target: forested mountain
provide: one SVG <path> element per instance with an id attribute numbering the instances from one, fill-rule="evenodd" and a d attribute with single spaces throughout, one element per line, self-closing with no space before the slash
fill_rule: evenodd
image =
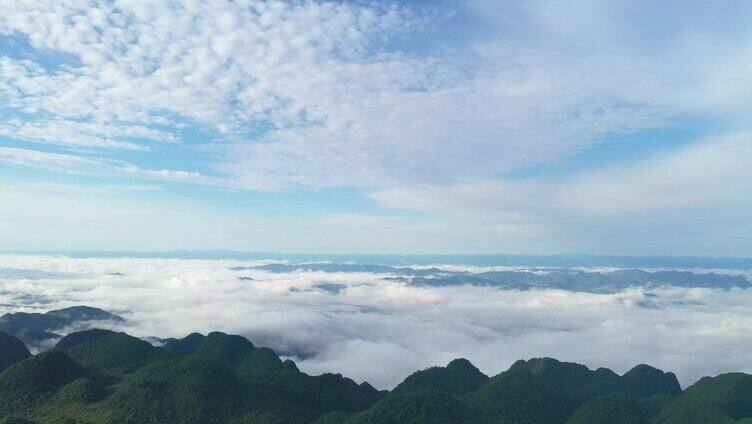
<path id="1" fill-rule="evenodd" d="M 752 423 L 752 375 L 736 373 L 704 378 L 682 392 L 675 375 L 641 364 L 621 376 L 605 368 L 591 370 L 582 365 L 543 358 L 517 361 L 506 371 L 489 378 L 465 359 L 455 359 L 445 366 L 414 372 L 390 392 L 377 390 L 367 383 L 359 384 L 338 374 L 308 375 L 299 371 L 292 360 L 281 360 L 270 348 L 258 347 L 243 337 L 216 332 L 205 335 L 194 333 L 182 339 L 169 339 L 160 347 L 124 333 L 97 329 L 67 334 L 53 349 L 32 356 L 20 340 L 0 332 L 0 365 L 6 367 L 0 374 L 0 423 L 319 423 L 323 424 L 392 423 L 434 423 L 585 424 L 608 423 L 650 424 L 689 423 Z"/>

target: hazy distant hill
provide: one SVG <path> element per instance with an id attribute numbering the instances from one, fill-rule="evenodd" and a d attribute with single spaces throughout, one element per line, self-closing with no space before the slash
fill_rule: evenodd
<path id="1" fill-rule="evenodd" d="M 484 266 L 558 267 L 605 267 L 628 268 L 706 268 L 729 269 L 752 269 L 752 258 L 717 257 L 621 256 L 578 254 L 530 255 L 522 254 L 471 254 L 467 255 L 453 254 L 442 255 L 354 254 L 292 254 L 269 252 L 247 252 L 227 250 L 177 250 L 175 251 L 59 251 L 0 251 L 3 254 L 20 254 L 65 256 L 79 258 L 152 258 L 201 259 L 264 260 L 290 261 L 295 263 L 308 262 L 319 262 L 373 264 L 393 266 L 448 264 Z"/>
<path id="2" fill-rule="evenodd" d="M 511 289 L 560 289 L 599 293 L 612 293 L 622 291 L 631 287 L 645 287 L 652 288 L 665 286 L 684 287 L 714 288 L 727 290 L 735 287 L 748 289 L 751 285 L 745 276 L 737 275 L 727 275 L 712 273 L 695 273 L 683 271 L 659 271 L 651 272 L 640 270 L 620 270 L 608 272 L 586 272 L 577 270 L 557 269 L 539 272 L 523 271 L 496 271 L 477 274 L 456 274 L 431 278 L 417 277 L 410 280 L 414 283 L 435 286 L 464 284 L 485 285 Z"/>
<path id="3" fill-rule="evenodd" d="M 243 337 L 216 332 L 205 336 L 195 333 L 183 339 L 169 339 L 162 348 L 123 333 L 96 329 L 73 333 L 60 340 L 54 349 L 31 357 L 21 342 L 0 332 L 0 359 L 7 368 L 0 373 L 0 423 L 278 423 L 282 424 L 431 423 L 583 424 L 614 423 L 653 424 L 735 423 L 752 422 L 752 375 L 736 373 L 705 377 L 682 392 L 675 375 L 641 364 L 621 376 L 605 368 L 591 370 L 582 365 L 543 358 L 515 362 L 508 370 L 490 378 L 465 359 L 452 360 L 446 367 L 433 367 L 413 373 L 390 392 L 376 390 L 367 383 L 359 384 L 336 373 L 313 376 L 300 372 L 291 360 L 282 361 L 271 349 L 255 346 Z"/>
<path id="4" fill-rule="evenodd" d="M 300 271 L 333 273 L 342 272 L 360 272 L 385 274 L 388 278 L 418 285 L 437 286 L 471 285 L 482 286 L 492 286 L 507 289 L 525 290 L 536 289 L 559 289 L 597 293 L 615 293 L 631 287 L 644 287 L 651 288 L 667 286 L 696 288 L 713 288 L 727 290 L 733 288 L 750 288 L 752 284 L 744 275 L 730 275 L 714 273 L 698 273 L 686 271 L 649 271 L 634 269 L 607 271 L 585 271 L 577 269 L 559 268 L 529 269 L 481 272 L 477 273 L 441 270 L 436 268 L 395 267 L 380 265 L 313 263 L 304 264 L 272 264 L 257 266 L 231 268 L 237 272 L 254 270 L 277 273 L 285 273 Z"/>

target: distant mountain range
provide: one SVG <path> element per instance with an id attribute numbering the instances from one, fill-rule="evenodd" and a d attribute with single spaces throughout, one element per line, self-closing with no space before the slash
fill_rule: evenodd
<path id="1" fill-rule="evenodd" d="M 381 265 L 342 264 L 322 263 L 310 263 L 306 264 L 271 264 L 247 267 L 235 267 L 230 269 L 237 272 L 256 270 L 277 273 L 288 273 L 293 271 L 368 273 L 386 274 L 388 278 L 413 284 L 431 286 L 447 286 L 464 285 L 491 286 L 506 289 L 524 290 L 539 289 L 558 289 L 598 293 L 616 293 L 632 287 L 642 287 L 653 288 L 666 286 L 696 288 L 713 288 L 727 290 L 733 288 L 751 288 L 752 284 L 745 276 L 713 273 L 697 273 L 686 271 L 648 271 L 632 269 L 599 272 L 570 269 L 552 268 L 491 271 L 475 273 L 427 268 L 397 267 Z"/>
<path id="2" fill-rule="evenodd" d="M 752 258 L 672 256 L 630 256 L 575 254 L 532 255 L 526 254 L 412 254 L 408 255 L 388 254 L 320 254 L 260 252 L 249 252 L 225 250 L 130 251 L 17 251 L 5 250 L 1 254 L 28 255 L 50 255 L 80 258 L 166 258 L 189 259 L 271 260 L 281 260 L 295 262 L 323 262 L 372 264 L 396 266 L 443 264 L 486 266 L 557 267 L 606 267 L 629 268 L 683 268 L 752 269 Z"/>
<path id="3" fill-rule="evenodd" d="M 15 336 L 26 344 L 35 348 L 45 340 L 58 339 L 62 336 L 56 332 L 72 326 L 83 327 L 91 327 L 106 321 L 117 323 L 121 323 L 125 320 L 119 316 L 103 310 L 87 306 L 75 306 L 62 309 L 49 311 L 45 313 L 27 313 L 23 312 L 9 313 L 0 316 L 0 331 Z"/>
<path id="4" fill-rule="evenodd" d="M 367 383 L 359 384 L 338 374 L 308 375 L 300 371 L 292 360 L 282 360 L 271 349 L 255 346 L 243 337 L 216 332 L 205 335 L 195 333 L 181 339 L 166 339 L 160 347 L 123 333 L 98 328 L 67 334 L 51 349 L 33 356 L 21 340 L 0 331 L 0 423 L 228 423 L 237 424 L 260 423 L 292 424 L 427 423 L 582 424 L 613 423 L 638 424 L 752 423 L 752 375 L 733 373 L 704 378 L 682 391 L 674 374 L 640 364 L 621 376 L 603 367 L 593 371 L 584 366 L 548 358 L 521 360 L 494 377 L 486 376 L 466 359 L 455 359 L 444 367 L 434 367 L 413 373 L 391 391 L 379 391 Z M 107 312 L 86 307 L 78 307 L 42 314 L 8 315 L 15 321 L 40 323 L 91 317 L 113 319 Z M 389 363 L 378 363 L 373 367 L 386 367 Z"/>

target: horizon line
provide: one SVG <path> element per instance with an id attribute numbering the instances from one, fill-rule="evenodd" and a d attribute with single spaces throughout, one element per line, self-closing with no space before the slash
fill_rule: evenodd
<path id="1" fill-rule="evenodd" d="M 562 253 L 540 254 L 518 253 L 292 253 L 219 249 L 132 250 L 20 250 L 0 249 L 0 255 L 43 256 L 65 256 L 73 258 L 123 258 L 127 257 L 139 259 L 252 260 L 270 259 L 293 260 L 335 260 L 356 262 L 387 265 L 428 265 L 442 263 L 458 265 L 497 266 L 561 267 L 671 268 L 710 268 L 733 269 L 752 269 L 752 257 L 673 256 L 665 255 L 615 255 L 584 253 Z"/>

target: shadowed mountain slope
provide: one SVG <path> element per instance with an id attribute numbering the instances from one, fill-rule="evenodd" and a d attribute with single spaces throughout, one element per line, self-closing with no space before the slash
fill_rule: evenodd
<path id="1" fill-rule="evenodd" d="M 0 332 L 0 371 L 5 369 L 14 364 L 31 356 L 29 351 L 25 344 L 18 339 L 4 332 Z"/>

